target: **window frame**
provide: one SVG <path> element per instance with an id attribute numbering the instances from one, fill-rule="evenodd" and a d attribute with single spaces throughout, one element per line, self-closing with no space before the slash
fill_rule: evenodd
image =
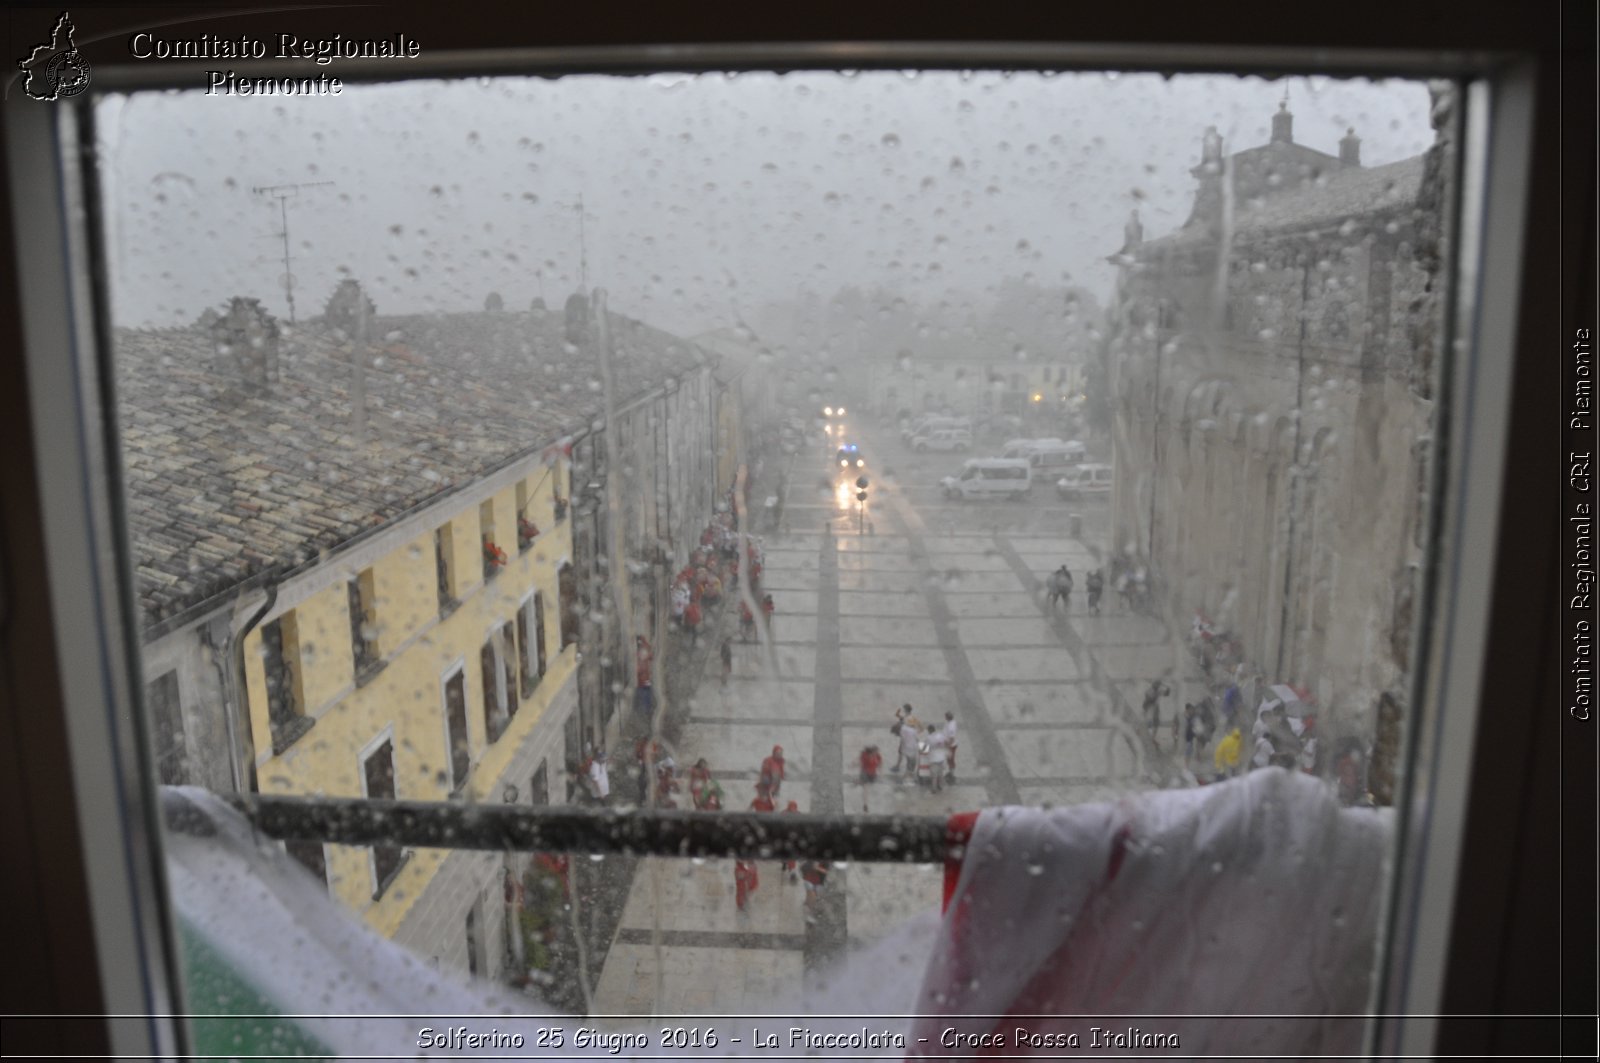
<path id="1" fill-rule="evenodd" d="M 390 783 L 393 793 L 389 800 L 401 800 L 397 784 L 400 778 L 393 723 L 387 725 L 359 751 L 357 761 L 363 798 L 370 799 L 367 764 L 386 744 L 389 748 Z M 409 851 L 403 846 L 383 847 L 396 849 L 394 866 L 385 877 L 379 874 L 379 846 L 368 846 L 366 863 L 369 873 L 370 895 L 374 903 L 380 901 L 402 872 L 410 857 Z"/>
<path id="2" fill-rule="evenodd" d="M 459 656 L 448 663 L 440 673 L 439 684 L 441 715 L 445 760 L 449 768 L 449 793 L 458 793 L 470 783 L 475 760 L 470 725 L 472 697 L 467 679 L 466 656 Z M 457 674 L 461 675 L 462 687 L 463 717 L 462 722 L 467 764 L 458 781 L 456 777 L 455 764 L 455 747 L 451 733 L 449 701 L 449 685 L 451 678 Z"/>
<path id="3" fill-rule="evenodd" d="M 1407 749 L 1433 751 L 1425 777 L 1408 764 L 1412 800 L 1401 809 L 1403 831 L 1423 842 L 1403 852 L 1395 879 L 1395 923 L 1385 931 L 1385 948 L 1405 947 L 1410 966 L 1385 976 L 1385 1010 L 1439 1011 L 1450 955 L 1485 948 L 1469 941 L 1481 929 L 1451 926 L 1469 789 L 1485 786 L 1526 811 L 1531 801 L 1473 757 L 1489 678 L 1474 666 L 1447 668 L 1450 657 L 1479 662 L 1490 632 L 1515 636 L 1517 620 L 1491 615 L 1491 600 L 1519 558 L 1555 556 L 1537 531 L 1500 524 L 1501 508 L 1520 488 L 1504 480 L 1505 453 L 1531 418 L 1525 393 L 1513 411 L 1511 384 L 1537 389 L 1532 355 L 1518 355 L 1538 333 L 1526 272 L 1551 271 L 1529 248 L 1548 251 L 1551 237 L 1528 229 L 1534 157 L 1550 161 L 1548 125 L 1534 142 L 1533 119 L 1553 112 L 1556 79 L 1547 41 L 1527 24 L 1454 12 L 1443 29 L 1424 15 L 1387 8 L 1340 21 L 1416 49 L 1436 33 L 1445 46 L 1486 49 L 1448 61 L 1362 45 L 1349 31 L 1321 24 L 1304 40 L 1236 20 L 1234 32 L 1267 46 L 1216 45 L 1214 25 L 1179 16 L 1157 27 L 1126 13 L 1075 13 L 1054 32 L 1134 43 L 1112 46 L 990 45 L 959 38 L 889 49 L 874 43 L 846 50 L 824 44 L 665 50 L 548 49 L 516 56 L 448 54 L 404 68 L 409 77 L 506 73 L 785 66 L 791 69 L 854 66 L 1025 66 L 1030 55 L 1058 66 L 1244 73 L 1309 69 L 1479 76 L 1497 117 L 1480 150 L 1491 178 L 1477 205 L 1484 227 L 1483 250 L 1468 258 L 1477 302 L 1473 350 L 1463 361 L 1482 371 L 1456 380 L 1467 401 L 1451 407 L 1451 455 L 1434 467 L 1433 485 L 1451 484 L 1452 541 L 1433 538 L 1434 551 L 1452 545 L 1450 601 L 1418 604 L 1418 623 L 1429 632 L 1416 670 L 1432 708 Z M 40 565 L 16 581 L 44 592 L 26 600 L 47 621 L 36 634 L 6 637 L 13 672 L 22 647 L 42 648 L 55 669 L 38 680 L 48 705 L 61 707 L 60 730 L 41 730 L 42 753 L 63 766 L 57 784 L 28 780 L 30 791 L 55 795 L 65 833 L 35 845 L 53 852 L 74 850 L 89 918 L 81 926 L 52 932 L 98 962 L 99 984 L 70 994 L 98 1005 L 75 1010 L 154 1016 L 141 1023 L 105 1023 L 105 1051 L 123 1056 L 185 1052 L 188 1035 L 172 1016 L 182 984 L 156 841 L 163 829 L 147 784 L 151 766 L 133 680 L 139 665 L 117 454 L 106 365 L 105 287 L 87 264 L 101 260 L 96 234 L 73 206 L 93 199 L 93 175 L 76 169 L 80 139 L 92 126 L 82 105 L 56 108 L 14 106 L 7 111 L 9 235 L 34 263 L 7 285 L 22 386 L 11 400 L 28 415 L 16 422 L 34 465 L 17 473 L 33 510 L 6 519 L 30 532 L 14 550 Z M 166 86 L 181 73 L 168 64 L 121 70 L 96 67 L 96 89 Z M 1412 1022 L 1387 1048 L 1430 1051 L 1434 1031 Z M 96 648 L 96 668 L 63 668 L 67 650 L 88 635 Z M 580 41 L 630 31 L 636 42 L 673 32 L 648 24 L 577 34 Z M 461 37 L 418 12 L 410 17 L 448 41 Z M 739 22 L 710 36 L 762 39 Z M 370 79 L 393 80 L 394 67 L 368 63 Z M 1460 695 L 1449 717 L 1436 711 L 1446 692 Z M 1331 34 L 1333 52 L 1310 51 L 1322 34 Z M 979 35 L 991 41 L 1012 35 L 998 26 Z M 1511 61 L 1489 48 L 1521 52 Z M 562 34 L 547 25 L 536 40 Z"/>

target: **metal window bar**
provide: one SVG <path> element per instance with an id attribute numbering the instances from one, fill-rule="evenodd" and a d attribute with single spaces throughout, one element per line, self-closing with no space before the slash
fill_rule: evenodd
<path id="1" fill-rule="evenodd" d="M 805 859 L 836 861 L 935 863 L 961 858 L 963 839 L 950 835 L 945 818 L 932 816 L 784 814 L 677 810 L 611 810 L 569 806 L 545 807 L 335 798 L 221 794 L 264 835 L 281 841 L 316 841 L 357 846 L 381 845 L 509 852 L 566 852 L 714 858 Z M 169 828 L 184 831 L 181 802 L 167 804 Z"/>

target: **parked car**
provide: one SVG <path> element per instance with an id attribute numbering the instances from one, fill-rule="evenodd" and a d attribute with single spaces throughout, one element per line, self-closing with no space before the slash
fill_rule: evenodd
<path id="1" fill-rule="evenodd" d="M 936 428 L 914 437 L 911 442 L 913 449 L 919 452 L 934 451 L 967 451 L 971 449 L 972 441 L 970 430 L 961 428 Z"/>
<path id="2" fill-rule="evenodd" d="M 1005 497 L 1019 499 L 1029 496 L 1032 486 L 1032 474 L 1030 466 L 1024 459 L 1010 459 L 983 458 L 966 460 L 959 475 L 944 477 L 941 482 L 946 498 L 977 499 Z"/>
<path id="3" fill-rule="evenodd" d="M 1089 497 L 1108 495 L 1112 489 L 1113 471 L 1111 465 L 1090 463 L 1079 465 L 1064 477 L 1057 481 L 1057 494 L 1064 499 L 1078 499 Z"/>

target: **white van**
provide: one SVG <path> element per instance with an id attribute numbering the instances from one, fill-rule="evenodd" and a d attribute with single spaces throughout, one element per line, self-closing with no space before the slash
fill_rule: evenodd
<path id="1" fill-rule="evenodd" d="M 1072 440 L 1063 442 L 1040 440 L 1025 450 L 1024 455 L 1039 475 L 1058 473 L 1070 467 L 1082 464 L 1087 455 L 1086 449 L 1080 441 Z"/>
<path id="2" fill-rule="evenodd" d="M 936 429 L 956 426 L 956 418 L 940 415 L 929 414 L 917 417 L 902 428 L 901 433 L 902 439 L 909 444 L 917 435 L 924 435 Z"/>
<path id="3" fill-rule="evenodd" d="M 1109 495 L 1112 488 L 1113 471 L 1110 465 L 1092 463 L 1079 465 L 1065 476 L 1057 481 L 1057 494 L 1064 499 L 1077 499 Z"/>
<path id="4" fill-rule="evenodd" d="M 1054 437 L 1046 438 L 1013 439 L 1007 441 L 1002 450 L 1000 456 L 1009 459 L 1026 459 L 1032 450 L 1041 446 L 1064 445 L 1065 441 Z"/>
<path id="5" fill-rule="evenodd" d="M 1018 459 L 983 458 L 966 460 L 959 475 L 946 477 L 941 481 L 946 498 L 977 499 L 1007 497 L 1023 499 L 1031 492 L 1032 472 L 1027 460 Z"/>
<path id="6" fill-rule="evenodd" d="M 916 452 L 935 451 L 966 451 L 971 449 L 972 441 L 970 431 L 964 428 L 952 427 L 939 427 L 927 430 L 913 437 L 911 444 Z"/>

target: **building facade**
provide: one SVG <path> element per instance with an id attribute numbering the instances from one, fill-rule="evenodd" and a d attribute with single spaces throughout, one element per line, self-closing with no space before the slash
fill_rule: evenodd
<path id="1" fill-rule="evenodd" d="M 1269 680 L 1305 688 L 1317 699 L 1322 730 L 1368 736 L 1406 700 L 1413 604 L 1423 553 L 1437 335 L 1442 143 L 1426 155 L 1374 168 L 1362 167 L 1353 130 L 1333 156 L 1295 143 L 1287 106 L 1274 117 L 1271 143 L 1227 156 L 1214 129 L 1204 139 L 1193 213 L 1181 230 L 1146 243 L 1135 216 L 1114 262 L 1121 267 L 1110 342 L 1113 379 L 1113 550 L 1149 570 L 1160 609 L 1185 632 L 1195 611 L 1238 638 L 1244 654 Z"/>
<path id="2" fill-rule="evenodd" d="M 157 771 L 163 781 L 239 792 L 531 804 L 568 800 L 580 723 L 579 657 L 602 662 L 604 649 L 579 645 L 608 573 L 594 562 L 594 510 L 573 503 L 605 495 L 606 476 L 622 477 L 618 515 L 632 557 L 699 531 L 714 495 L 714 378 L 704 351 L 616 314 L 602 331 L 581 320 L 577 345 L 560 315 L 496 313 L 379 318 L 368 309 L 339 324 L 311 323 L 287 337 L 255 302 L 239 300 L 194 329 L 118 334 L 118 366 L 132 546 L 145 629 L 143 658 Z M 289 851 L 374 928 L 447 965 L 495 977 L 514 950 L 502 883 L 511 866 L 497 853 L 294 844 Z M 620 415 L 606 427 L 595 386 L 595 336 L 608 330 Z M 582 464 L 613 437 L 621 463 Z"/>

